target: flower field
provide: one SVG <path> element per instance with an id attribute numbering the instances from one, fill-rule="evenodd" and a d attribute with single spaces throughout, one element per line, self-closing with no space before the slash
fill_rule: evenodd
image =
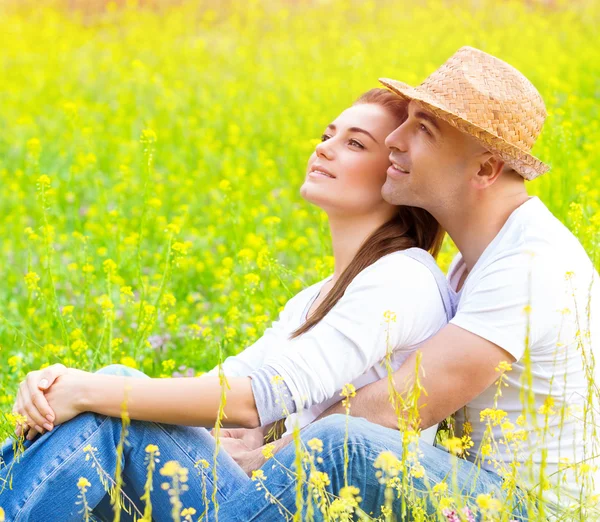
<path id="1" fill-rule="evenodd" d="M 4 35 L 0 56 L 0 182 L 4 190 L 0 203 L 0 380 L 0 441 L 15 431 L 10 414 L 18 385 L 28 372 L 58 362 L 92 372 L 113 362 L 135 367 L 154 377 L 197 376 L 257 340 L 287 300 L 303 288 L 331 274 L 333 266 L 326 217 L 299 196 L 307 161 L 326 125 L 363 92 L 378 85 L 377 77 L 391 77 L 416 85 L 460 47 L 468 44 L 500 57 L 523 72 L 543 94 L 549 114 L 533 153 L 552 167 L 550 172 L 527 185 L 575 233 L 600 269 L 600 47 L 597 35 L 600 18 L 599 2 L 466 0 L 425 2 L 354 0 L 156 2 L 148 3 L 0 2 L 0 33 Z M 580 506 L 564 516 L 563 520 L 591 520 L 596 505 Z M 502 512 L 483 498 L 478 508 L 487 520 L 502 520 Z M 438 261 L 445 271 L 456 251 L 448 240 Z M 380 474 L 391 467 L 383 457 Z M 339 514 L 329 513 L 330 520 L 346 520 Z M 192 520 L 191 510 L 180 519 Z"/>

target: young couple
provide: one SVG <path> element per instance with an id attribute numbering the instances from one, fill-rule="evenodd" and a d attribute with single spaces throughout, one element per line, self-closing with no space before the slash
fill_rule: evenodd
<path id="1" fill-rule="evenodd" d="M 285 416 L 288 432 L 299 422 L 303 443 L 317 437 L 323 444 L 319 468 L 330 476 L 329 492 L 337 495 L 344 484 L 346 417 L 338 395 L 347 382 L 356 385 L 348 428 L 347 482 L 360 489 L 362 510 L 377 516 L 386 500 L 372 464 L 384 450 L 401 457 L 403 445 L 395 410 L 390 404 L 384 357 L 391 359 L 395 386 L 402 394 L 415 379 L 417 348 L 420 353 L 421 417 L 420 463 L 425 473 L 411 478 L 417 492 L 446 480 L 449 489 L 472 499 L 485 492 L 503 499 L 511 487 L 503 471 L 522 467 L 518 492 L 532 491 L 542 501 L 534 508 L 512 489 L 512 519 L 523 520 L 539 508 L 547 518 L 564 509 L 581 509 L 583 496 L 593 489 L 592 477 L 574 464 L 585 461 L 593 471 L 597 437 L 592 438 L 596 400 L 594 354 L 600 340 L 600 290 L 595 269 L 579 242 L 536 197 L 529 197 L 523 184 L 549 168 L 529 153 L 545 120 L 545 107 L 537 90 L 522 74 L 504 62 L 481 51 L 464 46 L 416 89 L 393 80 L 380 80 L 388 89 L 369 90 L 330 124 L 310 158 L 301 194 L 328 213 L 335 261 L 334 275 L 295 295 L 261 339 L 222 364 L 228 383 L 225 423 L 240 429 L 223 430 L 217 462 L 219 518 L 226 521 L 276 520 L 296 511 L 294 468 L 295 449 L 288 434 L 275 443 L 278 464 L 264 460 L 261 449 L 268 426 Z M 57 365 L 30 373 L 20 386 L 14 410 L 27 416 L 25 451 L 16 462 L 12 441 L 5 441 L 0 472 L 0 505 L 11 522 L 47 520 L 79 520 L 77 479 L 85 476 L 91 484 L 85 497 L 97 518 L 113 520 L 108 496 L 82 449 L 91 444 L 105 471 L 114 476 L 121 429 L 120 412 L 126 389 L 130 426 L 123 458 L 124 492 L 140 506 L 146 480 L 145 448 L 151 443 L 159 446 L 161 463 L 174 459 L 189 470 L 188 489 L 181 497 L 183 505 L 215 518 L 212 500 L 205 506 L 201 477 L 194 465 L 202 458 L 212 465 L 216 441 L 206 428 L 214 424 L 222 397 L 217 368 L 198 379 L 151 379 L 137 371 L 113 364 L 95 373 Z M 466 461 L 432 444 L 438 422 L 455 413 L 457 435 L 467 431 L 475 444 Z M 169 493 L 159 487 L 165 478 L 155 472 L 151 499 L 155 521 L 172 520 Z M 460 249 L 446 280 L 434 261 L 445 229 Z M 261 466 L 274 504 L 247 474 Z M 210 468 L 204 471 L 209 500 L 214 487 Z M 496 383 L 501 375 L 506 386 L 498 396 Z M 502 419 L 491 423 L 490 408 Z M 516 452 L 506 441 L 520 440 Z"/>

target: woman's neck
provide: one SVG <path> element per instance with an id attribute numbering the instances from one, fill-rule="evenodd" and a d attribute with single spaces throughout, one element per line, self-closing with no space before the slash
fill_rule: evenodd
<path id="1" fill-rule="evenodd" d="M 369 216 L 339 217 L 340 216 L 329 217 L 329 223 L 332 241 L 334 260 L 334 271 L 332 285 L 336 282 L 355 256 L 366 239 L 382 225 L 390 219 L 390 216 L 373 215 Z"/>

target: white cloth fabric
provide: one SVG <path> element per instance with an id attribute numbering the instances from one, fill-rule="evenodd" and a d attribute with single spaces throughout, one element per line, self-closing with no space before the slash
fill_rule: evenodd
<path id="1" fill-rule="evenodd" d="M 286 427 L 289 431 L 297 420 L 302 428 L 314 420 L 331 405 L 340 400 L 340 392 L 345 384 L 351 383 L 358 389 L 387 375 L 383 360 L 390 349 L 392 369 L 396 370 L 417 347 L 448 322 L 440 291 L 449 291 L 447 287 L 439 289 L 431 269 L 401 252 L 396 252 L 383 257 L 356 276 L 334 308 L 311 330 L 290 341 L 289 335 L 305 321 L 306 313 L 327 279 L 308 287 L 288 301 L 279 317 L 257 342 L 235 356 L 227 358 L 223 363 L 225 375 L 246 376 L 264 365 L 275 369 L 289 388 L 298 411 L 287 418 Z M 437 425 L 423 433 L 424 439 L 432 443 Z M 388 311 L 395 313 L 395 321 L 387 323 L 383 315 Z M 216 368 L 209 373 L 216 374 Z"/>
<path id="2" fill-rule="evenodd" d="M 579 241 L 545 206 L 537 197 L 532 197 L 513 212 L 499 233 L 486 249 L 468 275 L 458 296 L 457 312 L 451 323 L 490 341 L 502 348 L 516 359 L 506 377 L 507 385 L 498 398 L 497 408 L 507 413 L 507 419 L 526 432 L 527 439 L 517 454 L 517 460 L 525 463 L 529 459 L 539 471 L 544 458 L 546 469 L 544 475 L 553 486 L 544 496 L 554 511 L 557 502 L 563 506 L 578 502 L 581 487 L 572 472 L 557 471 L 562 458 L 577 463 L 599 454 L 598 438 L 591 436 L 592 424 L 598 426 L 598 403 L 591 414 L 587 405 L 590 379 L 598 383 L 598 365 L 600 361 L 600 286 L 597 272 Z M 467 419 L 472 424 L 474 447 L 470 458 L 474 459 L 481 445 L 486 426 L 480 419 L 481 410 L 493 407 L 497 386 L 491 386 L 456 414 L 458 434 Z M 499 441 L 507 439 L 500 426 L 496 426 L 493 433 L 498 445 L 489 457 L 509 467 L 514 455 Z M 452 264 L 448 275 L 451 287 L 455 290 L 465 268 L 464 261 L 459 253 Z M 542 477 L 523 471 L 518 474 L 530 488 L 538 483 Z M 522 394 L 530 404 L 524 426 L 517 425 L 517 418 L 524 413 Z M 542 411 L 550 407 L 552 411 L 548 417 L 548 430 L 543 430 L 546 419 Z M 498 472 L 487 459 L 482 467 Z M 560 496 L 554 495 L 559 483 Z M 596 491 L 600 484 L 596 473 Z M 593 369 L 593 353 L 597 362 Z"/>

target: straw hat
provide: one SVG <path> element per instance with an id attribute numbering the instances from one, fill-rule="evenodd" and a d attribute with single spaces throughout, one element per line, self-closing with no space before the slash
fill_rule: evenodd
<path id="1" fill-rule="evenodd" d="M 407 99 L 420 101 L 430 113 L 472 136 L 486 148 L 497 155 L 526 179 L 531 180 L 547 171 L 549 167 L 532 155 L 530 151 L 540 132 L 546 116 L 546 109 L 540 94 L 526 77 L 507 63 L 480 50 L 470 47 L 462 47 L 420 85 L 416 88 L 392 79 L 380 78 L 380 82 L 394 92 Z"/>

